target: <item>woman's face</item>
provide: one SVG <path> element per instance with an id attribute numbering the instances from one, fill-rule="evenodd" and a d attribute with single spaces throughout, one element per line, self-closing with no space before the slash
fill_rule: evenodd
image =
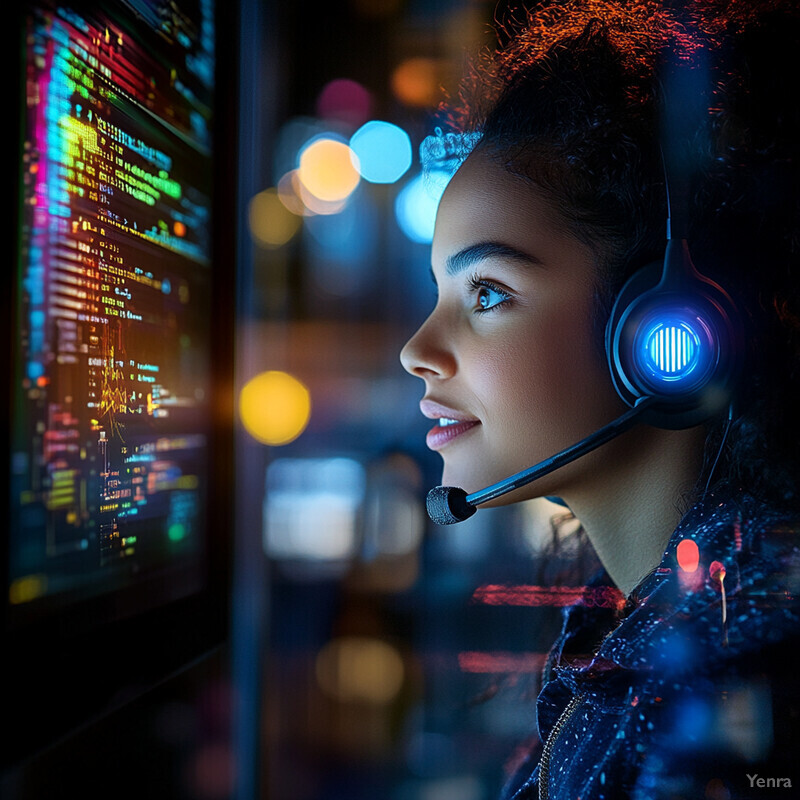
<path id="1" fill-rule="evenodd" d="M 593 332 L 595 266 L 593 251 L 574 237 L 533 186 L 512 175 L 481 152 L 473 152 L 451 180 L 439 206 L 432 249 L 432 271 L 438 287 L 438 302 L 429 317 L 404 347 L 400 358 L 406 370 L 426 382 L 421 411 L 435 423 L 426 441 L 444 460 L 442 483 L 474 492 L 544 459 L 585 437 L 623 412 L 626 407 L 616 394 Z M 598 450 L 509 495 L 495 504 L 550 494 L 568 498 L 572 485 L 585 484 L 594 470 L 603 468 Z"/>

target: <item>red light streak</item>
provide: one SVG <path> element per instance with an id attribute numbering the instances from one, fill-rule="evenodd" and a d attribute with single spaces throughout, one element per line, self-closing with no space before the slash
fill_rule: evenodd
<path id="1" fill-rule="evenodd" d="M 500 585 L 486 585 L 477 588 L 472 595 L 472 601 L 490 605 L 537 606 L 564 607 L 578 604 L 587 606 L 619 609 L 624 606 L 625 598 L 621 591 L 613 587 L 590 587 L 584 586 L 568 587 L 525 585 L 510 586 Z"/>
<path id="2" fill-rule="evenodd" d="M 501 652 L 465 651 L 458 654 L 459 666 L 462 672 L 475 673 L 493 673 L 506 672 L 510 673 L 539 672 L 543 668 L 547 654 L 530 652 L 521 653 Z"/>

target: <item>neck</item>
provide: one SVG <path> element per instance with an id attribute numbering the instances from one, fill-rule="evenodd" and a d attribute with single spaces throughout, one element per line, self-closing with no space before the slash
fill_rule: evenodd
<path id="1" fill-rule="evenodd" d="M 593 472 L 592 478 L 583 485 L 574 487 L 564 499 L 583 526 L 604 567 L 620 590 L 627 596 L 640 581 L 659 564 L 670 537 L 685 511 L 686 501 L 701 469 L 705 430 L 701 427 L 680 431 L 670 431 L 638 426 L 602 448 L 604 467 Z"/>

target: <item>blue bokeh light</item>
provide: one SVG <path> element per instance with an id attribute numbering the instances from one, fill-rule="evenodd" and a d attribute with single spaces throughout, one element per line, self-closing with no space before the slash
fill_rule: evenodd
<path id="1" fill-rule="evenodd" d="M 405 235 L 414 242 L 428 244 L 432 242 L 437 210 L 443 193 L 452 175 L 448 172 L 440 171 L 430 171 L 416 176 L 407 183 L 395 199 L 395 214 L 398 224 Z"/>
<path id="2" fill-rule="evenodd" d="M 374 183 L 393 183 L 405 174 L 411 165 L 412 157 L 411 141 L 407 133 L 397 126 L 383 121 L 371 120 L 359 128 L 350 139 L 350 147 L 358 159 L 358 168 L 361 175 L 365 180 Z"/>
<path id="3" fill-rule="evenodd" d="M 44 375 L 45 371 L 43 366 L 40 362 L 34 361 L 29 361 L 27 365 L 27 375 L 30 380 L 35 380 Z"/>

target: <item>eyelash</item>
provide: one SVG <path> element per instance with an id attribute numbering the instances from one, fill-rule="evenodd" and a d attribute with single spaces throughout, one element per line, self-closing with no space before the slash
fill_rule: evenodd
<path id="1" fill-rule="evenodd" d="M 475 275 L 469 278 L 468 284 L 471 290 L 477 294 L 482 289 L 487 289 L 501 296 L 503 299 L 488 308 L 483 308 L 479 306 L 473 310 L 476 314 L 480 314 L 502 310 L 503 308 L 512 297 L 510 293 L 492 282 Z"/>

